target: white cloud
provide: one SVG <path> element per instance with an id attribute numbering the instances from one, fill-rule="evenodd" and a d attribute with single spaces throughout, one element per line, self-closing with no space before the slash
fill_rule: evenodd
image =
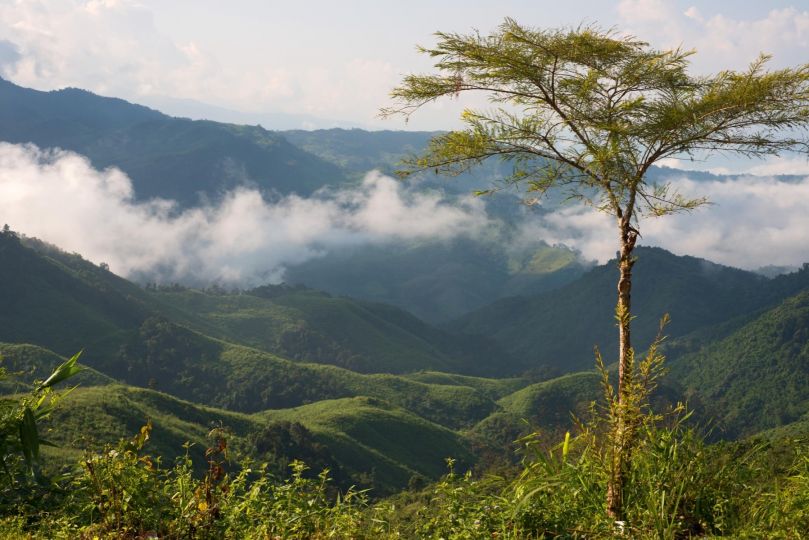
<path id="1" fill-rule="evenodd" d="M 617 11 L 622 19 L 636 23 L 657 23 L 670 21 L 672 12 L 671 6 L 662 0 L 623 0 L 618 5 Z"/>
<path id="2" fill-rule="evenodd" d="M 703 20 L 701 13 L 696 6 L 690 6 L 683 14 L 687 17 L 699 21 Z"/>
<path id="3" fill-rule="evenodd" d="M 805 156 L 793 155 L 795 156 L 782 156 L 770 158 L 765 161 L 748 168 L 749 174 L 762 176 L 785 175 L 809 175 L 809 159 Z"/>
<path id="4" fill-rule="evenodd" d="M 773 178 L 748 176 L 732 180 L 700 181 L 691 180 L 685 174 L 671 183 L 683 194 L 690 197 L 707 196 L 712 203 L 689 214 L 644 219 L 639 227 L 642 234 L 641 244 L 659 246 L 679 254 L 698 256 L 712 261 L 743 268 L 752 269 L 767 265 L 797 266 L 809 261 L 809 213 L 806 208 L 809 197 L 809 176 L 797 182 L 786 182 Z M 535 235 L 551 243 L 562 243 L 580 250 L 585 256 L 603 263 L 614 256 L 618 247 L 615 223 L 607 216 L 583 205 L 561 209 L 525 225 L 525 233 Z"/>
<path id="5" fill-rule="evenodd" d="M 804 63 L 809 52 L 809 10 L 800 10 L 793 7 L 770 10 L 765 17 L 749 20 L 735 18 L 733 14 L 718 13 L 707 15 L 693 5 L 683 12 L 675 11 L 673 4 L 655 0 L 622 0 L 616 8 L 624 29 L 662 48 L 675 48 L 681 46 L 687 49 L 694 49 L 698 52 L 692 59 L 693 66 L 702 73 L 715 72 L 726 69 L 744 69 L 763 52 L 774 55 L 772 63 L 774 67 L 792 66 Z"/>
<path id="6" fill-rule="evenodd" d="M 660 166 L 684 171 L 695 170 L 703 170 L 718 175 L 752 175 L 756 176 L 801 175 L 809 175 L 809 157 L 799 154 L 792 154 L 777 156 L 772 156 L 759 160 L 752 160 L 739 158 L 723 166 L 707 166 L 706 161 L 694 161 L 672 158 L 661 159 L 656 164 Z"/>
<path id="7" fill-rule="evenodd" d="M 727 166 L 707 166 L 707 161 L 695 161 L 673 158 L 665 158 L 657 162 L 658 166 L 688 171 L 700 170 L 701 171 L 706 171 L 716 175 L 727 175 L 734 174 L 732 169 Z"/>
<path id="8" fill-rule="evenodd" d="M 356 123 L 371 123 L 403 71 L 386 62 L 360 57 L 334 59 L 327 50 L 313 61 L 299 57 L 308 48 L 306 44 L 286 43 L 283 50 L 269 38 L 263 43 L 240 47 L 237 40 L 228 40 L 228 49 L 216 44 L 216 40 L 203 34 L 178 38 L 176 29 L 170 35 L 159 25 L 151 8 L 129 0 L 27 0 L 0 4 L 0 75 L 20 85 L 45 90 L 74 86 L 97 93 L 137 101 L 146 101 L 157 96 L 191 99 L 242 111 L 263 112 L 307 113 L 329 118 L 353 118 Z M 3 62 L 3 50 L 17 51 L 19 57 Z"/>
<path id="9" fill-rule="evenodd" d="M 97 172 L 84 157 L 64 151 L 43 151 L 34 147 L 0 143 L 0 215 L 13 229 L 79 253 L 93 261 L 108 263 L 113 271 L 129 277 L 155 276 L 164 281 L 180 281 L 205 284 L 214 281 L 249 284 L 280 280 L 285 266 L 314 257 L 325 250 L 366 242 L 384 242 L 398 239 L 439 238 L 476 234 L 488 221 L 480 200 L 469 199 L 456 206 L 445 204 L 437 194 L 408 193 L 398 181 L 375 172 L 369 173 L 359 187 L 319 193 L 309 199 L 292 195 L 274 203 L 267 203 L 258 192 L 244 188 L 230 193 L 218 205 L 177 212 L 171 201 L 134 202 L 131 180 L 115 168 Z"/>
<path id="10" fill-rule="evenodd" d="M 603 263 L 614 257 L 617 247 L 616 242 L 617 236 L 613 222 L 608 215 L 580 205 L 566 206 L 537 218 L 527 219 L 521 224 L 518 239 L 522 242 L 542 240 L 552 245 L 561 244 L 579 251 L 586 260 L 594 260 Z"/>
<path id="11" fill-rule="evenodd" d="M 164 85 L 188 75 L 194 67 L 180 48 L 157 30 L 151 12 L 133 2 L 119 1 L 97 1 L 83 2 L 74 0 L 44 1 L 30 1 L 0 3 L 0 32 L 18 47 L 22 58 L 12 66 L 6 66 L 2 75 L 24 85 L 47 89 L 69 86 L 81 86 L 97 92 L 119 95 L 131 95 L 132 90 Z"/>
<path id="12" fill-rule="evenodd" d="M 113 271 L 133 278 L 205 284 L 215 281 L 245 285 L 281 280 L 285 267 L 336 249 L 371 242 L 387 242 L 403 239 L 447 239 L 461 235 L 478 236 L 492 231 L 482 200 L 471 197 L 449 205 L 438 194 L 410 192 L 400 182 L 375 172 L 369 173 L 359 186 L 320 192 L 309 198 L 290 196 L 271 204 L 257 192 L 246 188 L 231 192 L 217 205 L 179 212 L 171 201 L 135 202 L 130 179 L 117 169 L 95 170 L 84 157 L 68 152 L 40 150 L 34 147 L 0 143 L 0 215 L 14 230 L 43 239 L 97 262 L 107 262 Z M 809 177 L 790 183 L 773 178 L 745 177 L 733 180 L 694 181 L 685 173 L 672 184 L 686 196 L 706 196 L 714 203 L 690 214 L 646 219 L 641 223 L 642 244 L 660 246 L 676 253 L 699 256 L 717 262 L 745 268 L 775 265 L 796 266 L 809 261 Z M 532 215 L 523 221 L 520 239 L 564 244 L 581 251 L 585 258 L 604 262 L 613 257 L 618 245 L 613 219 L 588 207 L 570 205 L 540 216 Z"/>

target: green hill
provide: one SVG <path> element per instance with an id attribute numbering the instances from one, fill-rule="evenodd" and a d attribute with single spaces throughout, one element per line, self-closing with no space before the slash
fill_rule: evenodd
<path id="1" fill-rule="evenodd" d="M 809 411 L 795 421 L 762 431 L 757 433 L 753 438 L 764 438 L 773 441 L 786 440 L 790 439 L 795 440 L 805 440 L 809 439 Z"/>
<path id="2" fill-rule="evenodd" d="M 532 421 L 540 425 L 553 426 L 560 426 L 569 425 L 572 412 L 581 415 L 585 412 L 590 403 L 601 396 L 600 375 L 594 372 L 580 372 L 533 384 L 504 397 L 497 402 L 503 407 L 504 412 Z"/>
<path id="3" fill-rule="evenodd" d="M 517 248 L 503 229 L 493 238 L 459 238 L 443 241 L 424 241 L 383 245 L 365 245 L 330 253 L 288 268 L 284 278 L 290 283 L 303 284 L 337 294 L 398 306 L 431 323 L 441 323 L 465 314 L 503 297 L 519 294 L 535 294 L 559 287 L 576 279 L 586 270 L 574 252 L 560 247 L 551 247 L 539 242 Z"/>
<path id="4" fill-rule="evenodd" d="M 86 364 L 114 379 L 142 387 L 149 387 L 189 401 L 244 412 L 255 412 L 269 408 L 287 408 L 328 399 L 359 396 L 368 396 L 386 400 L 434 422 L 454 428 L 470 425 L 489 414 L 497 406 L 486 394 L 468 386 L 427 384 L 388 374 L 362 374 L 332 366 L 291 361 L 260 350 L 230 344 L 207 337 L 159 317 L 149 317 L 113 355 L 85 359 Z"/>
<path id="5" fill-rule="evenodd" d="M 404 373 L 422 369 L 428 369 L 473 374 L 495 375 L 512 374 L 522 371 L 525 367 L 484 337 L 468 338 L 437 329 L 401 310 L 387 305 L 357 301 L 300 287 L 266 286 L 239 294 L 221 294 L 191 290 L 165 290 L 152 293 L 154 299 L 172 319 L 213 337 L 271 352 L 290 359 L 336 365 L 360 372 Z"/>
<path id="6" fill-rule="evenodd" d="M 79 449 L 94 448 L 131 436 L 148 420 L 152 420 L 153 428 L 147 451 L 160 456 L 167 463 L 184 454 L 186 441 L 192 443 L 191 456 L 201 461 L 203 451 L 209 443 L 206 436 L 212 427 L 223 427 L 230 433 L 230 445 L 243 454 L 255 455 L 256 449 L 251 446 L 252 437 L 273 422 L 286 420 L 301 423 L 326 450 L 341 470 L 355 478 L 364 477 L 375 487 L 375 494 L 382 494 L 405 487 L 413 475 L 435 479 L 445 471 L 444 458 L 452 456 L 470 464 L 473 459 L 461 435 L 409 413 L 382 400 L 362 397 L 325 401 L 292 409 L 268 411 L 249 415 L 193 404 L 156 391 L 120 385 L 77 388 L 67 396 L 49 421 L 42 425 L 46 436 L 60 446 L 48 454 L 59 463 L 79 458 Z"/>
<path id="7" fill-rule="evenodd" d="M 110 375 L 135 384 L 146 385 L 150 379 L 176 375 L 183 365 L 217 357 L 222 346 L 217 340 L 243 344 L 297 360 L 341 365 L 358 371 L 399 373 L 424 369 L 480 374 L 515 374 L 524 368 L 486 338 L 468 338 L 439 330 L 398 309 L 388 306 L 337 298 L 312 290 L 279 286 L 262 287 L 246 293 L 203 292 L 180 288 L 147 291 L 81 258 L 32 239 L 19 240 L 13 232 L 0 234 L 0 293 L 7 302 L 0 316 L 0 342 L 37 344 L 66 357 L 84 348 L 84 362 Z M 174 330 L 181 325 L 195 332 Z"/>
<path id="8" fill-rule="evenodd" d="M 320 400 L 365 395 L 385 399 L 432 420 L 451 426 L 470 425 L 491 412 L 495 403 L 483 393 L 467 386 L 426 384 L 389 375 L 365 375 L 334 367 L 290 361 L 266 352 L 221 341 L 179 325 L 159 313 L 165 304 L 153 299 L 163 293 L 149 293 L 77 257 L 56 253 L 51 257 L 24 246 L 12 233 L 0 236 L 0 291 L 7 302 L 0 316 L 0 340 L 7 343 L 32 343 L 66 357 L 84 348 L 83 362 L 106 376 L 135 385 L 154 388 L 196 402 L 250 412 L 271 408 L 292 407 Z M 373 324 L 362 329 L 368 332 L 377 325 L 370 338 L 357 347 L 371 358 L 398 358 L 388 351 L 398 336 L 418 344 L 422 351 L 438 351 L 438 347 L 426 342 L 427 337 L 442 338 L 452 346 L 460 346 L 442 333 L 393 308 L 378 306 L 365 307 L 335 299 L 337 319 L 353 312 L 358 316 L 347 321 L 352 324 L 367 316 Z M 230 301 L 248 311 L 242 302 L 294 314 L 296 309 L 331 302 L 329 297 L 306 291 L 288 302 L 249 295 L 213 296 L 185 291 L 183 297 L 220 304 L 222 318 L 231 317 L 225 306 Z M 406 349 L 411 343 L 400 340 L 397 353 L 403 363 L 410 357 Z M 258 338 L 262 329 L 253 329 L 246 332 Z M 418 367 L 436 367 L 435 363 L 421 363 Z M 419 341 L 413 334 L 416 330 L 423 332 Z M 379 334 L 384 330 L 392 336 L 388 339 Z M 355 340 L 367 337 L 355 332 Z M 351 350 L 351 345 L 343 343 L 344 349 Z M 55 362 L 55 356 L 42 365 Z M 370 347 L 381 347 L 376 354 Z M 237 331 L 230 327 L 232 339 Z M 201 314 L 195 320 L 206 321 Z"/>
<path id="9" fill-rule="evenodd" d="M 594 364 L 593 347 L 597 344 L 608 362 L 617 349 L 617 334 L 614 324 L 615 289 L 617 280 L 617 270 L 613 261 L 589 271 L 577 280 L 557 289 L 537 295 L 517 297 L 501 300 L 459 319 L 447 326 L 453 330 L 489 336 L 516 357 L 535 365 L 550 366 L 562 372 L 571 372 L 589 368 Z M 771 281 L 756 274 L 715 264 L 698 258 L 674 255 L 658 248 L 638 248 L 632 295 L 633 309 L 633 343 L 641 350 L 650 344 L 657 332 L 660 316 L 670 313 L 671 323 L 666 329 L 667 335 L 674 338 L 717 325 L 761 309 L 809 284 L 809 272 Z"/>
<path id="10" fill-rule="evenodd" d="M 0 313 L 0 342 L 33 343 L 44 347 L 64 356 L 69 356 L 82 349 L 86 349 L 85 362 L 98 356 L 104 348 L 100 342 L 115 340 L 139 325 L 149 312 L 148 299 L 140 288 L 74 255 L 68 255 L 39 243 L 40 252 L 22 244 L 13 233 L 0 234 L 0 294 L 4 305 Z"/>
<path id="11" fill-rule="evenodd" d="M 715 420 L 721 436 L 735 438 L 796 421 L 809 412 L 809 300 L 809 291 L 805 291 L 786 300 L 720 340 L 706 345 L 696 352 L 682 356 L 671 363 L 671 378 L 681 384 L 696 406 L 704 408 L 706 416 Z"/>
<path id="12" fill-rule="evenodd" d="M 154 425 L 150 445 L 151 451 L 168 462 L 185 453 L 184 442 L 190 442 L 197 446 L 195 452 L 199 457 L 206 446 L 206 437 L 211 428 L 218 425 L 228 426 L 236 435 L 245 435 L 260 428 L 260 424 L 248 415 L 213 408 L 191 403 L 156 391 L 117 384 L 103 386 L 87 387 L 81 386 L 72 391 L 60 404 L 49 420 L 43 424 L 44 436 L 59 445 L 55 453 L 65 459 L 76 458 L 76 450 L 83 448 L 97 448 L 132 436 L 150 419 Z"/>
<path id="13" fill-rule="evenodd" d="M 239 185 L 251 185 L 266 191 L 307 194 L 326 184 L 344 182 L 345 178 L 339 168 L 291 144 L 281 136 L 257 126 L 242 126 L 169 117 L 157 111 L 118 99 L 101 97 L 75 88 L 44 92 L 23 88 L 0 78 L 0 140 L 15 143 L 33 143 L 43 148 L 59 147 L 87 156 L 96 168 L 118 167 L 132 179 L 136 196 L 141 199 L 160 197 L 176 200 L 185 206 L 197 205 L 201 198 L 215 199 L 224 191 Z"/>
<path id="14" fill-rule="evenodd" d="M 336 367 L 287 361 L 261 351 L 237 346 L 225 346 L 217 360 L 186 374 L 185 380 L 169 381 L 167 391 L 176 395 L 191 394 L 198 401 L 234 410 L 254 412 L 269 408 L 290 408 L 327 399 L 363 396 L 378 398 L 408 410 L 438 424 L 453 428 L 468 426 L 490 414 L 496 407 L 495 402 L 481 392 L 468 386 L 430 384 L 409 380 L 400 376 L 385 374 L 361 374 Z"/>
<path id="15" fill-rule="evenodd" d="M 460 341 L 392 307 L 359 304 L 309 291 L 279 289 L 282 294 L 274 296 L 268 288 L 254 294 L 218 295 L 190 291 L 149 293 L 77 257 L 53 251 L 50 256 L 23 245 L 11 232 L 0 236 L 0 286 L 7 303 L 0 317 L 0 340 L 9 343 L 32 343 L 64 357 L 84 348 L 83 362 L 107 377 L 143 387 L 150 387 L 195 402 L 247 412 L 273 408 L 293 407 L 326 399 L 361 396 L 382 398 L 426 418 L 451 427 L 469 426 L 492 412 L 495 402 L 485 393 L 469 386 L 427 384 L 390 375 L 364 375 L 341 368 L 284 359 L 274 354 L 213 338 L 172 321 L 171 315 L 194 313 L 180 322 L 209 331 L 220 330 L 229 340 L 248 339 L 262 340 L 273 326 L 306 323 L 341 346 L 340 351 L 357 351 L 371 360 L 386 361 L 391 369 L 437 368 L 463 359 L 461 354 L 450 357 L 448 353 L 478 346 L 475 341 Z M 166 310 L 167 297 L 184 299 L 185 307 Z M 291 341 L 296 347 L 302 357 L 306 354 L 301 342 Z"/>
<path id="16" fill-rule="evenodd" d="M 573 415 L 585 419 L 591 403 L 601 398 L 600 376 L 594 372 L 579 372 L 529 385 L 498 400 L 499 410 L 475 425 L 471 433 L 487 443 L 497 445 L 504 451 L 503 455 L 510 457 L 511 444 L 520 437 L 536 431 L 551 441 L 555 440 L 559 434 L 573 427 Z"/>
<path id="17" fill-rule="evenodd" d="M 411 380 L 428 384 L 434 384 L 470 387 L 480 392 L 493 400 L 497 400 L 530 384 L 529 380 L 525 378 L 490 378 L 474 377 L 456 374 L 430 371 L 422 371 L 404 375 L 404 377 Z"/>
<path id="18" fill-rule="evenodd" d="M 301 422 L 319 436 L 341 463 L 351 470 L 374 470 L 374 479 L 383 485 L 405 485 L 412 476 L 417 475 L 435 479 L 446 471 L 445 458 L 454 457 L 469 465 L 474 459 L 462 437 L 457 433 L 415 416 L 401 408 L 392 406 L 382 400 L 365 397 L 357 397 L 332 401 L 325 401 L 290 410 L 268 411 L 257 416 L 271 420 L 293 420 Z"/>
<path id="19" fill-rule="evenodd" d="M 28 344 L 16 344 L 0 343 L 0 367 L 6 369 L 9 379 L 0 381 L 0 393 L 14 393 L 30 389 L 33 381 L 46 379 L 56 368 L 67 359 L 41 347 Z M 71 383 L 83 386 L 93 386 L 113 384 L 115 380 L 87 366 L 82 366 L 83 370 L 71 379 Z"/>

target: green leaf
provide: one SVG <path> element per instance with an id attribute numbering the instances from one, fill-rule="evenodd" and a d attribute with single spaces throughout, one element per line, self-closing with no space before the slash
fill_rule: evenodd
<path id="1" fill-rule="evenodd" d="M 570 438 L 570 433 L 568 430 L 565 435 L 562 451 L 563 458 L 566 458 L 569 452 Z"/>
<path id="2" fill-rule="evenodd" d="M 84 368 L 76 365 L 78 359 L 81 355 L 83 351 L 80 351 L 71 358 L 56 368 L 52 374 L 37 388 L 40 390 L 52 386 L 68 378 L 73 376 L 83 370 Z"/>
<path id="3" fill-rule="evenodd" d="M 20 441 L 26 464 L 31 472 L 33 472 L 33 466 L 35 462 L 39 460 L 39 437 L 35 418 L 33 413 L 30 408 L 26 407 L 24 411 L 22 419 L 19 426 Z"/>
<path id="4" fill-rule="evenodd" d="M 45 439 L 40 438 L 38 439 L 39 443 L 39 446 L 47 446 L 55 448 L 59 448 L 60 447 L 56 444 L 52 442 Z"/>

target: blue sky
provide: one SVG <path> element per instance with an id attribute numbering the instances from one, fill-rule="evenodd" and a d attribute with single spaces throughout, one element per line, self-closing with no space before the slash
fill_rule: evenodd
<path id="1" fill-rule="evenodd" d="M 352 0 L 340 2 L 319 0 L 281 1 L 143 0 L 0 0 L 0 75 L 22 85 L 45 90 L 73 86 L 150 105 L 171 114 L 244 123 L 260 123 L 270 129 L 354 126 L 375 129 L 450 129 L 457 126 L 462 107 L 486 104 L 484 100 L 446 101 L 427 107 L 405 124 L 402 119 L 379 120 L 378 110 L 389 103 L 388 94 L 406 73 L 430 71 L 430 59 L 416 52 L 416 44 L 431 45 L 434 31 L 490 31 L 508 15 L 529 26 L 554 27 L 593 23 L 633 34 L 661 48 L 682 46 L 699 51 L 693 59 L 694 71 L 706 73 L 728 68 L 741 70 L 762 51 L 774 54 L 773 67 L 794 65 L 809 60 L 809 1 L 762 2 L 631 0 L 609 2 L 588 0 L 544 1 L 513 0 L 481 2 L 453 0 Z M 736 164 L 715 160 L 699 167 L 730 171 Z M 809 172 L 805 160 L 788 162 L 795 172 Z"/>

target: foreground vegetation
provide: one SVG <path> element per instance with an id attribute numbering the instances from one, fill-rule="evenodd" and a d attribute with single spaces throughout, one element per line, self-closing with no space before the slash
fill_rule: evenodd
<path id="1" fill-rule="evenodd" d="M 229 462 L 227 439 L 219 429 L 210 433 L 210 447 L 205 451 L 206 472 L 200 476 L 188 455 L 167 466 L 146 451 L 151 428 L 148 424 L 132 439 L 82 457 L 78 468 L 69 471 L 54 484 L 39 485 L 35 479 L 16 480 L 16 491 L 4 486 L 2 536 L 16 538 L 285 538 L 607 538 L 622 534 L 603 512 L 606 477 L 603 452 L 588 433 L 572 438 L 553 448 L 535 448 L 529 443 L 522 473 L 515 479 L 455 473 L 451 459 L 449 474 L 425 489 L 406 491 L 390 499 L 374 500 L 372 492 L 334 489 L 327 469 L 312 477 L 303 462 L 292 461 L 287 479 L 269 474 L 266 465 Z M 695 432 L 679 424 L 664 428 L 646 425 L 630 471 L 626 500 L 627 522 L 618 525 L 624 536 L 634 538 L 679 538 L 709 536 L 760 538 L 801 538 L 809 528 L 809 445 L 796 441 L 768 444 L 706 446 Z"/>
<path id="2" fill-rule="evenodd" d="M 805 440 L 785 438 L 709 445 L 689 423 L 689 416 L 680 405 L 662 415 L 653 413 L 645 400 L 659 373 L 654 355 L 638 365 L 637 377 L 646 381 L 638 390 L 636 442 L 625 494 L 626 521 L 611 521 L 604 508 L 615 410 L 594 405 L 575 436 L 566 433 L 559 444 L 546 444 L 535 434 L 520 440 L 522 463 L 516 473 L 499 476 L 456 471 L 456 460 L 447 458 L 449 472 L 439 481 L 425 487 L 417 484 L 390 498 L 378 499 L 372 491 L 336 486 L 328 469 L 312 471 L 302 461 L 292 460 L 286 473 L 275 463 L 255 463 L 232 451 L 226 427 L 213 428 L 204 439 L 207 447 L 202 453 L 188 443 L 173 462 L 166 463 L 150 450 L 153 425 L 147 422 L 133 438 L 83 453 L 76 464 L 54 471 L 43 467 L 39 447 L 49 443 L 40 438 L 36 426 L 56 409 L 64 397 L 51 387 L 78 372 L 76 356 L 56 368 L 51 376 L 19 398 L 4 400 L 0 428 L 4 473 L 0 489 L 0 532 L 4 538 L 416 538 L 686 538 L 690 537 L 801 538 L 809 529 L 809 445 Z M 296 451 L 315 463 L 325 450 L 298 437 Z M 262 444 L 270 457 L 279 450 L 267 432 Z M 605 369 L 602 382 L 608 404 L 611 389 Z"/>

